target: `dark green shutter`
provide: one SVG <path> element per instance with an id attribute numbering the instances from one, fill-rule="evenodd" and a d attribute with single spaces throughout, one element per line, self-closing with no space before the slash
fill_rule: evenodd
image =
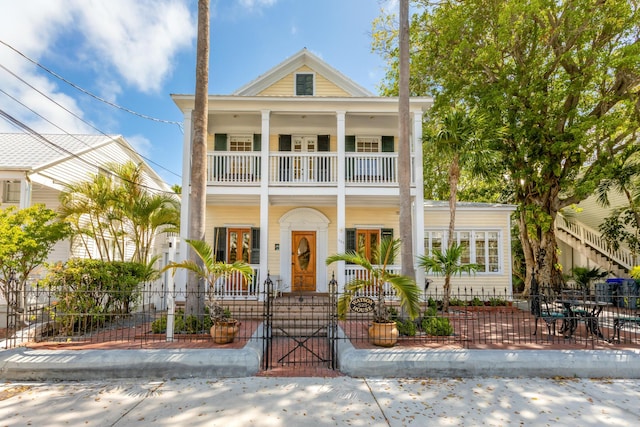
<path id="1" fill-rule="evenodd" d="M 214 139 L 214 150 L 217 151 L 227 151 L 227 134 L 215 134 Z"/>
<path id="2" fill-rule="evenodd" d="M 291 159 L 288 157 L 281 157 L 279 160 L 279 181 L 281 182 L 290 181 L 290 163 Z M 291 135 L 279 135 L 279 151 L 284 152 L 290 152 L 292 145 L 292 140 Z"/>
<path id="3" fill-rule="evenodd" d="M 356 229 L 354 228 L 349 228 L 345 230 L 345 252 L 347 253 L 352 252 L 357 252 Z M 347 264 L 353 264 L 348 262 L 347 262 Z"/>
<path id="4" fill-rule="evenodd" d="M 345 230 L 345 252 L 355 252 L 357 248 L 356 247 L 356 229 L 354 228 L 349 228 Z"/>
<path id="5" fill-rule="evenodd" d="M 355 152 L 356 150 L 356 136 L 354 135 L 346 135 L 345 138 L 345 151 L 348 152 Z"/>
<path id="6" fill-rule="evenodd" d="M 382 152 L 394 152 L 394 137 L 392 136 L 382 136 Z"/>
<path id="7" fill-rule="evenodd" d="M 329 152 L 330 150 L 330 136 L 328 135 L 319 135 L 317 136 L 318 144 L 318 151 L 321 152 Z"/>
<path id="8" fill-rule="evenodd" d="M 261 134 L 254 134 L 253 137 L 253 151 L 261 151 Z"/>
<path id="9" fill-rule="evenodd" d="M 291 151 L 292 143 L 292 139 L 291 135 L 279 135 L 279 151 L 287 151 L 285 152 Z"/>
<path id="10" fill-rule="evenodd" d="M 215 260 L 219 262 L 227 262 L 226 255 L 226 249 L 227 231 L 226 227 L 214 227 L 214 240 Z"/>
<path id="11" fill-rule="evenodd" d="M 328 157 L 319 157 L 318 162 L 317 175 L 317 180 L 320 182 L 326 182 L 330 180 L 330 165 L 331 159 Z M 330 152 L 330 135 L 317 135 L 318 147 L 318 152 Z"/>
<path id="12" fill-rule="evenodd" d="M 393 240 L 393 229 L 391 228 L 382 228 L 380 232 L 381 232 L 381 239 L 383 239 L 387 238 Z M 390 262 L 388 263 L 392 264 L 396 261 L 393 259 L 392 259 L 388 261 Z"/>
<path id="13" fill-rule="evenodd" d="M 260 228 L 251 228 L 251 247 L 250 264 L 260 264 Z"/>

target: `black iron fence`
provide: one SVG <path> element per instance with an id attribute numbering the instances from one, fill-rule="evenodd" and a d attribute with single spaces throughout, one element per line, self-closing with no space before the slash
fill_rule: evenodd
<path id="1" fill-rule="evenodd" d="M 275 319 L 273 303 L 284 296 L 266 292 L 247 298 L 240 294 L 230 298 L 220 298 L 216 301 L 219 312 L 237 320 L 235 339 L 228 343 L 216 343 L 211 334 L 212 320 L 203 295 L 154 289 L 150 285 L 141 287 L 135 296 L 108 293 L 75 292 L 71 289 L 54 291 L 31 286 L 22 300 L 27 301 L 25 309 L 7 305 L 0 307 L 0 348 L 9 348 L 21 345 L 50 348 L 72 347 L 79 348 L 146 348 L 179 347 L 202 348 L 241 348 L 251 339 L 271 339 L 275 328 L 282 328 L 280 336 L 294 335 L 290 331 L 271 323 L 269 328 L 259 328 Z M 422 294 L 420 316 L 414 320 L 406 318 L 397 302 L 391 299 L 387 304 L 397 324 L 397 346 L 429 348 L 579 348 L 640 348 L 640 297 L 637 286 L 628 282 L 623 286 L 595 286 L 588 290 L 540 288 L 538 293 L 527 298 L 514 298 L 506 292 L 485 292 L 481 289 L 452 289 L 449 311 L 442 312 L 443 295 L 433 292 Z M 347 339 L 358 348 L 372 347 L 369 331 L 373 323 L 372 313 L 368 311 L 366 301 L 332 324 L 337 315 L 334 308 L 340 294 L 329 295 L 326 299 L 315 294 L 313 308 L 308 294 L 304 299 L 291 298 L 284 309 L 295 325 L 295 316 L 311 317 L 305 303 L 313 310 L 327 314 L 314 317 L 314 325 L 295 333 L 294 343 L 305 345 L 313 340 L 303 341 L 306 335 Z M 329 322 L 326 331 L 318 332 L 322 322 Z M 198 309 L 194 312 L 189 308 L 193 301 Z M 330 309 L 324 310 L 321 305 L 327 305 Z"/>

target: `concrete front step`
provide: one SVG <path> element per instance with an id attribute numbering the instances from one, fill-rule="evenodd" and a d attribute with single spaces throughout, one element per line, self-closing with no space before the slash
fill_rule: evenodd
<path id="1" fill-rule="evenodd" d="M 330 299 L 328 295 L 318 294 L 302 294 L 292 293 L 280 296 L 273 301 L 272 312 L 272 335 L 277 336 L 306 337 L 315 336 L 327 336 L 327 326 L 330 321 L 330 317 L 333 310 L 330 306 Z"/>

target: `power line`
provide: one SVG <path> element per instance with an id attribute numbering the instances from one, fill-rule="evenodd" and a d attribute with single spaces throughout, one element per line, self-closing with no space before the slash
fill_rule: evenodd
<path id="1" fill-rule="evenodd" d="M 108 170 L 103 167 L 93 163 L 71 151 L 53 142 L 24 123 L 11 115 L 0 108 L 0 117 L 2 117 L 14 126 L 24 130 L 25 131 L 36 140 L 57 151 L 75 158 L 84 163 L 92 167 L 95 167 L 133 185 L 135 185 L 153 192 L 175 195 L 175 192 L 158 189 L 139 183 L 124 179 L 116 174 L 112 171 Z M 114 138 L 105 135 L 112 139 Z M 65 183 L 68 185 L 71 183 Z"/>
<path id="2" fill-rule="evenodd" d="M 71 115 L 92 128 L 104 136 L 111 137 L 86 120 L 64 106 L 60 104 L 49 96 L 33 86 L 29 83 L 0 63 L 0 67 L 15 78 L 53 103 Z M 137 152 L 131 147 L 122 145 L 123 148 L 139 156 L 148 162 L 170 173 L 179 178 L 182 176 L 159 164 Z M 17 100 L 3 90 L 0 89 L 0 91 L 39 116 L 44 119 L 45 118 L 32 110 L 21 102 Z M 69 136 L 71 134 L 65 131 Z M 50 123 L 52 122 L 46 120 Z"/>
<path id="3" fill-rule="evenodd" d="M 56 78 L 60 80 L 79 91 L 97 100 L 110 106 L 141 118 L 161 123 L 177 125 L 183 134 L 183 128 L 181 122 L 160 119 L 137 112 L 109 101 L 90 92 L 68 80 L 53 71 L 27 56 L 23 53 L 7 43 L 1 40 L 0 43 L 6 46 L 30 62 Z"/>

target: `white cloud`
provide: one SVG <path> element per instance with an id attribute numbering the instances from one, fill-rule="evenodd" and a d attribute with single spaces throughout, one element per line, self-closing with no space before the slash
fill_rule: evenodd
<path id="1" fill-rule="evenodd" d="M 269 7 L 274 5 L 278 0 L 240 0 L 239 2 L 241 7 L 245 8 L 251 11 L 265 7 Z"/>
<path id="2" fill-rule="evenodd" d="M 131 135 L 124 138 L 130 143 L 137 153 L 145 157 L 149 157 L 151 153 L 151 149 L 153 148 L 152 143 L 145 137 L 141 135 Z"/>
<path id="3" fill-rule="evenodd" d="M 193 44 L 196 30 L 195 15 L 188 9 L 192 2 L 188 0 L 31 0 L 11 3 L 11 7 L 5 7 L 0 15 L 0 40 L 37 62 L 43 61 L 55 71 L 71 64 L 90 77 L 100 95 L 112 102 L 124 91 L 133 89 L 148 93 L 160 90 L 164 81 L 171 74 L 176 55 Z M 7 46 L 0 44 L 0 63 L 11 72 L 0 69 L 0 88 L 8 94 L 0 93 L 0 107 L 38 132 L 87 132 L 90 127 L 68 113 L 66 109 L 83 118 L 82 108 L 73 98 L 64 94 L 59 85 L 64 85 L 48 75 Z M 16 75 L 60 104 L 63 109 L 19 80 Z M 4 120 L 0 120 L 0 131 L 20 131 Z M 19 104 L 24 104 L 46 118 L 42 119 Z M 47 121 L 57 124 L 58 129 Z"/>
<path id="4" fill-rule="evenodd" d="M 182 49 L 191 46 L 196 34 L 196 26 L 195 17 L 190 13 L 186 2 L 167 0 L 123 0 L 97 1 L 76 0 L 77 13 L 79 17 L 77 21 L 78 29 L 84 36 L 83 50 L 97 55 L 97 62 L 114 68 L 119 75 L 129 84 L 144 92 L 151 92 L 159 90 L 163 81 L 171 72 L 175 55 Z"/>

